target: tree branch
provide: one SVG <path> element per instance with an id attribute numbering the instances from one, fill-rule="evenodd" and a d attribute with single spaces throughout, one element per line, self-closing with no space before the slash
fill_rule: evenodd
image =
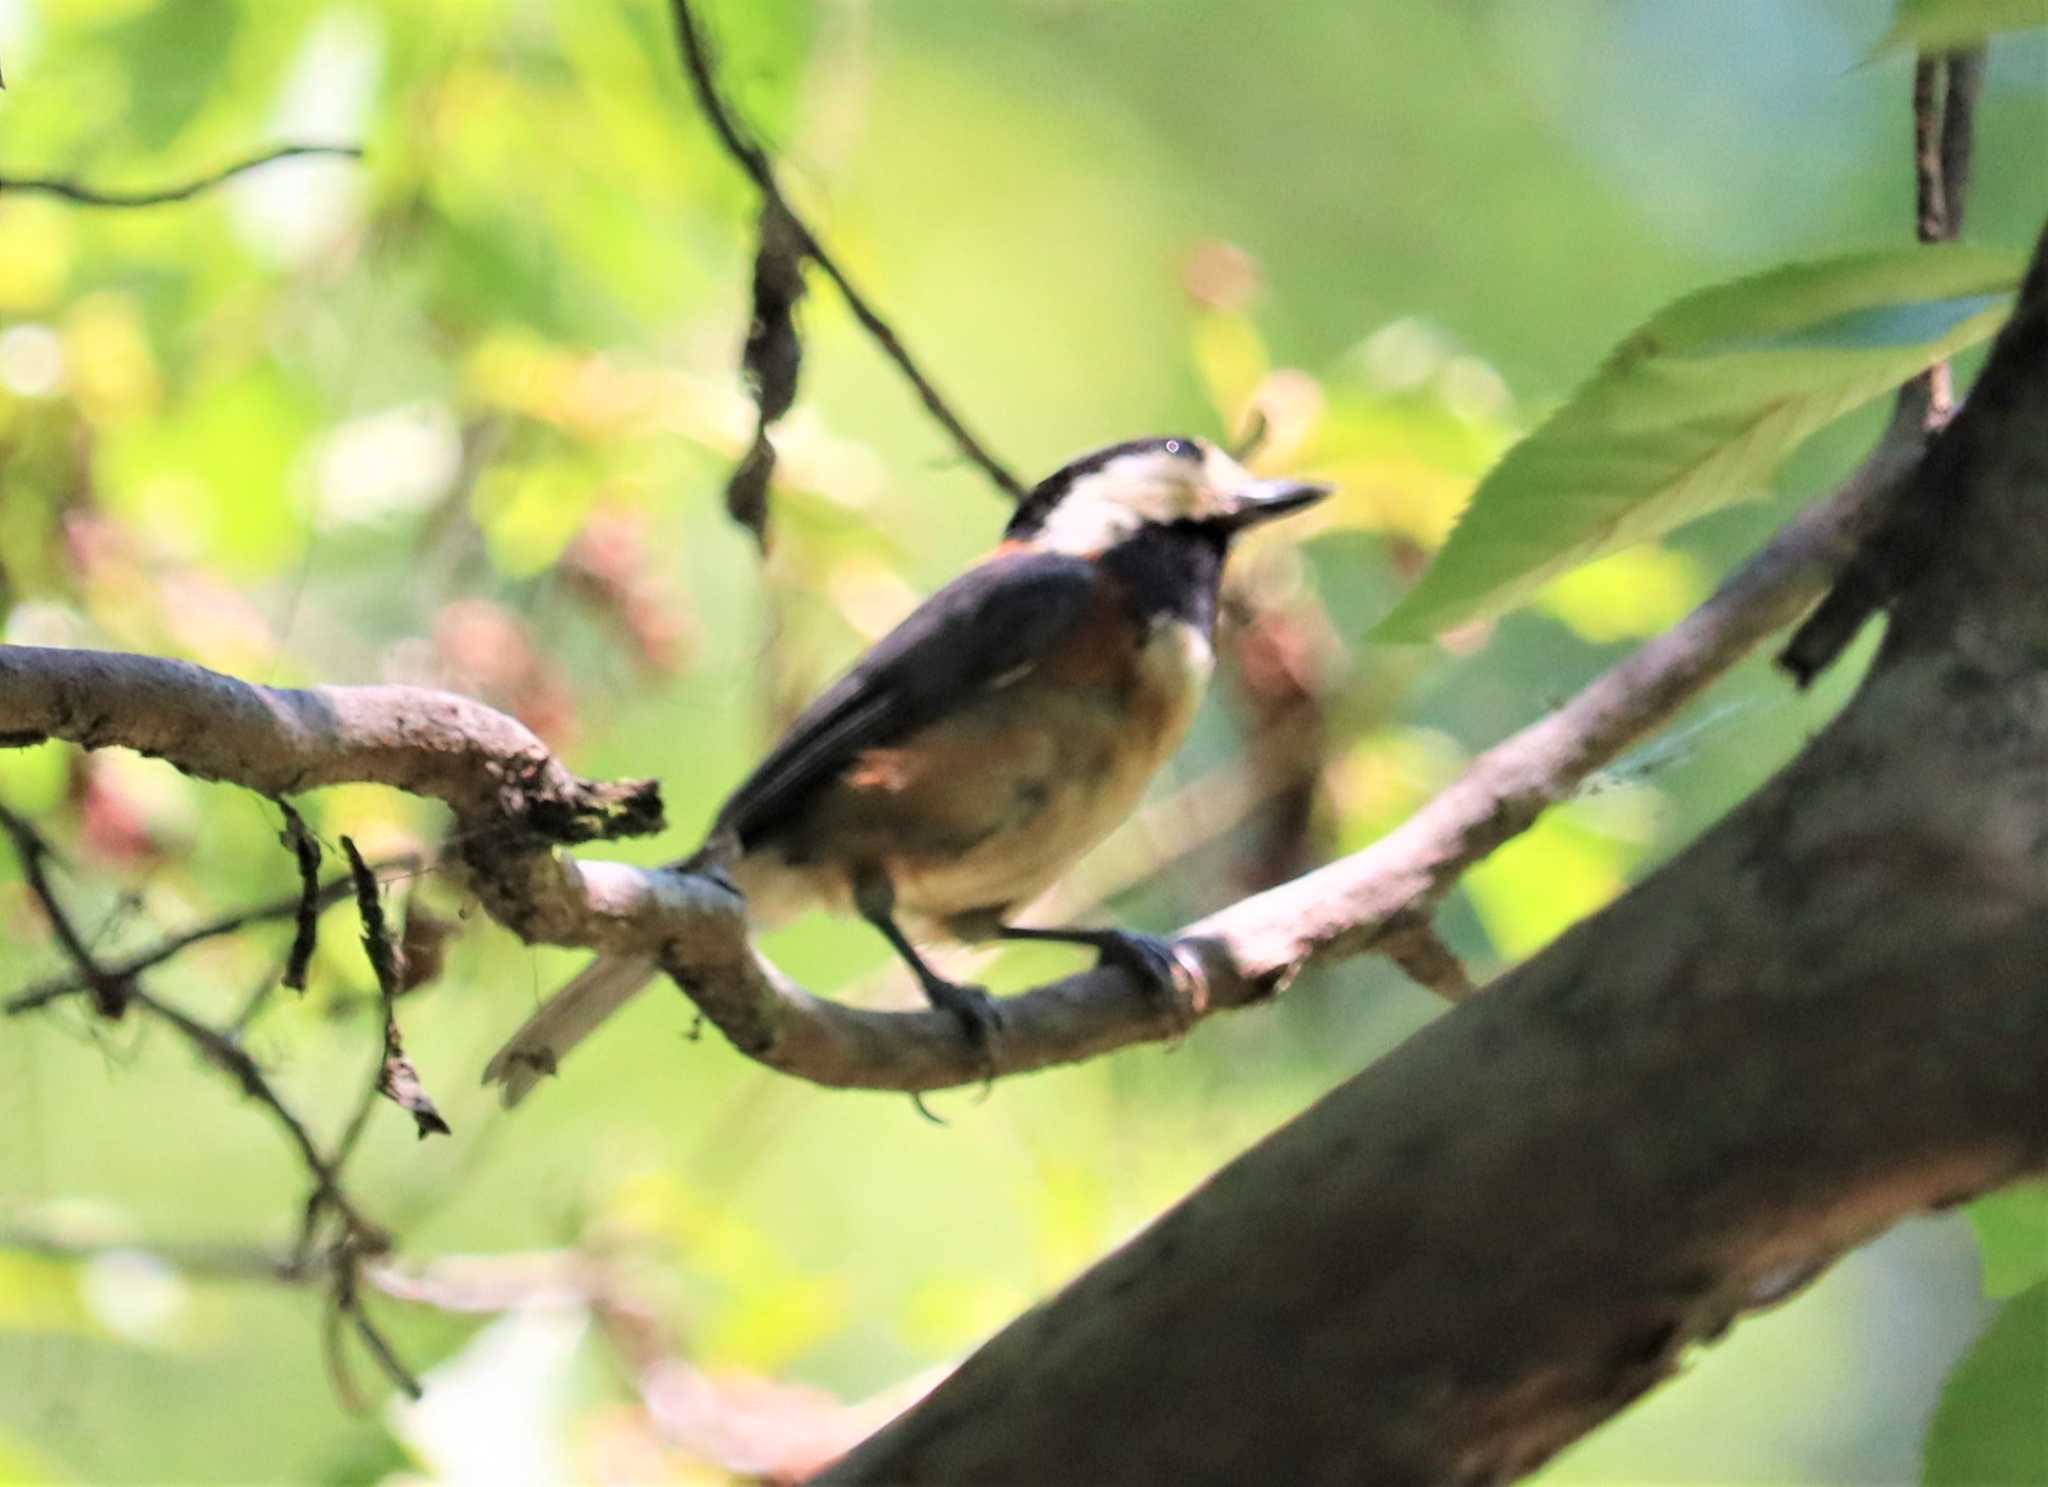
<path id="1" fill-rule="evenodd" d="M 795 236 L 803 256 L 816 263 L 833 283 L 863 329 L 912 386 L 929 415 L 944 429 L 965 457 L 981 469 L 996 486 L 1015 502 L 1023 499 L 1027 487 L 975 437 L 911 355 L 898 334 L 851 281 L 848 275 L 783 193 L 768 154 L 748 136 L 719 91 L 708 47 L 688 0 L 670 0 L 683 63 L 703 111 L 724 148 L 780 214 L 778 220 Z"/>
<path id="2" fill-rule="evenodd" d="M 0 716 L 11 719 L 16 742 L 54 735 L 91 747 L 134 746 L 203 777 L 233 779 L 271 796 L 344 780 L 383 783 L 448 801 L 461 827 L 455 843 L 470 886 L 493 916 L 529 942 L 654 955 L 737 1048 L 768 1066 L 825 1085 L 919 1091 L 981 1081 L 986 1068 L 947 1014 L 854 1008 L 809 995 L 754 953 L 742 901 L 711 877 L 566 857 L 548 845 L 603 831 L 643 830 L 658 809 L 651 784 L 599 785 L 570 776 L 522 727 L 474 701 L 405 688 L 262 689 L 178 662 L 77 651 L 0 647 Z M 1205 971 L 1192 1006 L 1175 1011 L 1115 968 L 1099 968 L 1005 1000 L 1004 1073 L 1082 1060 L 1119 1047 L 1182 1036 L 1189 1020 L 1276 995 L 1304 966 L 1378 950 L 1428 951 L 1415 934 L 1460 876 L 1683 705 L 1824 592 L 1862 534 L 1870 511 L 1916 466 L 1923 445 L 1917 427 L 1895 424 L 1866 462 L 1833 496 L 1795 519 L 1693 613 L 1555 711 L 1477 758 L 1458 781 L 1372 847 L 1227 908 L 1181 931 L 1179 944 Z M 1433 957 L 1424 968 L 1440 988 L 1459 989 L 1463 981 Z"/>
<path id="3" fill-rule="evenodd" d="M 309 896 L 305 891 L 250 908 L 221 915 L 167 937 L 154 946 L 101 967 L 101 973 L 122 981 L 171 959 L 197 943 L 237 933 L 260 923 L 291 917 L 299 918 L 303 934 L 304 916 L 309 909 L 316 914 L 354 894 L 353 878 L 344 875 L 318 885 Z M 34 1010 L 89 987 L 76 969 L 72 973 L 52 978 L 0 1002 L 0 1012 L 13 1015 Z M 393 868 L 416 871 L 420 860 L 411 854 L 383 860 L 373 865 L 378 874 Z M 299 948 L 296 940 L 287 961 L 287 971 L 298 958 Z"/>
<path id="4" fill-rule="evenodd" d="M 505 843 L 567 843 L 648 834 L 663 829 L 659 788 L 651 779 L 599 784 L 573 775 L 524 726 L 483 704 L 442 692 L 404 686 L 273 688 L 252 684 L 185 662 L 106 652 L 0 645 L 0 747 L 60 738 L 89 749 L 117 745 L 167 759 L 198 778 L 233 782 L 274 798 L 345 781 L 382 784 L 446 802 L 466 830 L 494 829 Z"/>
<path id="5" fill-rule="evenodd" d="M 822 1483 L 1372 1483 L 1376 1486 L 1502 1483 L 1522 1475 L 1676 1370 L 1683 1351 L 1786 1295 L 1894 1220 L 2048 1169 L 2048 811 L 2039 783 L 2048 749 L 2048 464 L 2048 231 L 1970 402 L 1929 450 L 1918 481 L 1949 499 L 1942 540 L 1899 603 L 1884 651 L 1852 704 L 1786 771 L 1679 857 L 1479 996 L 1444 1016 L 1218 1174 L 1124 1249 L 1003 1331 L 926 1399 L 818 1479 Z"/>
<path id="6" fill-rule="evenodd" d="M 333 688 L 289 693 L 253 686 L 176 662 L 0 646 L 0 715 L 21 720 L 4 742 L 59 736 L 92 748 L 115 742 L 162 755 L 192 774 L 238 781 L 274 796 L 346 779 L 379 782 L 445 800 L 457 813 L 459 858 L 487 911 L 528 941 L 653 955 L 739 1050 L 771 1067 L 827 1085 L 920 1091 L 980 1080 L 985 1062 L 940 1012 L 874 1012 L 821 1000 L 796 987 L 752 951 L 742 902 L 716 879 L 565 858 L 549 844 L 657 829 L 660 805 L 651 782 L 597 785 L 568 774 L 525 729 L 476 702 L 411 688 Z M 1693 613 L 1552 713 L 1479 757 L 1456 782 L 1373 847 L 1245 900 L 1181 931 L 1178 944 L 1203 969 L 1190 1008 L 1165 1008 L 1122 972 L 1102 967 L 1007 1000 L 1002 1072 L 1023 1072 L 1184 1033 L 1191 1019 L 1275 995 L 1306 965 L 1379 950 L 1449 998 L 1467 994 L 1470 980 L 1428 929 L 1435 907 L 1467 869 L 1516 834 L 1824 594 L 1898 499 L 1925 450 L 1931 385 L 1900 396 L 1893 421 L 1868 459 L 1833 496 L 1793 521 Z M 1949 92 L 1937 101 L 1930 66 L 1916 76 L 1916 141 L 1924 210 L 1946 231 L 1960 218 L 1976 82 L 1967 56 L 1948 59 Z M 781 202 L 771 165 L 719 98 L 704 44 L 686 0 L 673 0 L 683 52 L 714 130 L 772 201 Z M 791 216 L 810 253 L 817 241 Z"/>
<path id="7" fill-rule="evenodd" d="M 27 821 L 0 806 L 0 825 L 13 843 L 28 882 L 84 984 L 95 991 L 103 1015 L 120 1016 L 133 1007 L 172 1030 L 204 1058 L 232 1078 L 246 1096 L 267 1112 L 290 1140 L 313 1182 L 305 1204 L 295 1263 L 303 1269 L 312 1256 L 324 1220 L 331 1214 L 339 1221 L 340 1233 L 328 1248 L 332 1316 L 349 1320 L 393 1383 L 416 1399 L 420 1386 L 395 1355 L 364 1310 L 355 1284 L 360 1263 L 367 1257 L 385 1253 L 391 1245 L 388 1234 L 364 1214 L 339 1183 L 346 1150 L 331 1159 L 323 1153 L 307 1125 L 282 1098 L 258 1064 L 235 1037 L 148 993 L 134 974 L 118 974 L 101 965 L 76 930 L 42 866 L 52 851 Z"/>
<path id="8" fill-rule="evenodd" d="M 330 157 L 362 159 L 364 151 L 359 145 L 289 144 L 233 164 L 177 186 L 138 191 L 117 191 L 87 186 L 69 178 L 15 177 L 0 175 L 0 194 L 50 194 L 81 205 L 114 208 L 137 208 L 185 201 L 240 175 L 284 159 L 307 157 Z"/>

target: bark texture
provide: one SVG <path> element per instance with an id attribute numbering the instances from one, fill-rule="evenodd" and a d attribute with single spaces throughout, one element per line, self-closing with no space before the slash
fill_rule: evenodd
<path id="1" fill-rule="evenodd" d="M 821 1477 L 836 1483 L 1482 1483 L 1523 1474 L 1667 1375 L 1682 1348 L 1796 1289 L 1845 1250 L 1913 1211 L 1953 1202 L 2048 1165 L 2048 386 L 2048 268 L 2040 255 L 1970 404 L 1930 448 L 1901 511 L 1922 544 L 1878 665 L 1845 714 L 1770 785 L 1667 867 L 1241 1157 L 1131 1244 L 1000 1334 L 923 1402 Z"/>

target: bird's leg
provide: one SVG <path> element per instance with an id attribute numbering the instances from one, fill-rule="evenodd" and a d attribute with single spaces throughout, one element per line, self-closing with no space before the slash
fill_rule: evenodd
<path id="1" fill-rule="evenodd" d="M 997 938 L 1018 941 L 1043 941 L 1078 944 L 1096 950 L 1100 962 L 1132 974 L 1150 994 L 1182 1020 L 1186 1020 L 1186 1008 L 1180 987 L 1185 968 L 1168 939 L 1144 933 L 1107 928 L 1052 927 L 1044 928 L 1001 924 L 993 931 Z"/>
<path id="2" fill-rule="evenodd" d="M 743 854 L 744 849 L 737 835 L 729 829 L 713 831 L 693 854 L 672 864 L 673 870 L 707 877 L 737 897 L 745 897 L 730 873 L 730 868 Z"/>
<path id="3" fill-rule="evenodd" d="M 996 1051 L 1000 1042 L 1003 1020 L 998 1004 L 983 988 L 952 983 L 930 967 L 894 920 L 894 890 L 884 873 L 877 870 L 861 873 L 855 883 L 855 905 L 860 915 L 878 930 L 912 970 L 929 1002 L 937 1009 L 951 1013 L 961 1024 L 966 1038 L 983 1059 L 991 1081 L 997 1071 Z"/>

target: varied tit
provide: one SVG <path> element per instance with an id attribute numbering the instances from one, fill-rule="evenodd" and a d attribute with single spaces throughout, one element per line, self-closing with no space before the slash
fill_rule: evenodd
<path id="1" fill-rule="evenodd" d="M 995 552 L 930 597 L 794 721 L 786 735 L 719 811 L 708 849 L 747 898 L 751 923 L 767 928 L 813 906 L 862 916 L 889 940 L 936 1007 L 953 1012 L 984 1053 L 999 1019 L 986 993 L 945 980 L 918 955 L 917 940 L 1035 939 L 1080 943 L 1171 993 L 1174 960 L 1164 941 L 1113 930 L 1023 927 L 1009 920 L 1132 812 L 1153 775 L 1182 739 L 1209 678 L 1221 575 L 1231 540 L 1249 527 L 1303 508 L 1328 493 L 1322 485 L 1254 478 L 1227 453 L 1196 437 L 1131 440 L 1077 458 L 1038 484 L 1021 503 Z M 604 956 L 547 1001 L 493 1059 L 484 1076 L 513 1104 L 604 1019 L 655 977 L 652 959 Z"/>

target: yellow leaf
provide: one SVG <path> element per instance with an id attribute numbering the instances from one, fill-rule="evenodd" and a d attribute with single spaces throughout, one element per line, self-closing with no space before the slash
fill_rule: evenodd
<path id="1" fill-rule="evenodd" d="M 1531 830 L 1505 847 L 1468 875 L 1464 886 L 1481 921 L 1504 960 L 1519 961 L 1536 952 L 1563 931 L 1613 900 L 1625 885 L 1625 869 L 1632 854 L 1623 844 L 1588 830 L 1568 807 L 1547 813 Z"/>
<path id="2" fill-rule="evenodd" d="M 1661 633 L 1686 615 L 1706 594 L 1710 579 L 1692 557 L 1660 546 L 1630 548 L 1571 571 L 1550 583 L 1539 595 L 1535 606 L 1561 620 L 1582 638 L 1595 644 L 1604 644 Z"/>

